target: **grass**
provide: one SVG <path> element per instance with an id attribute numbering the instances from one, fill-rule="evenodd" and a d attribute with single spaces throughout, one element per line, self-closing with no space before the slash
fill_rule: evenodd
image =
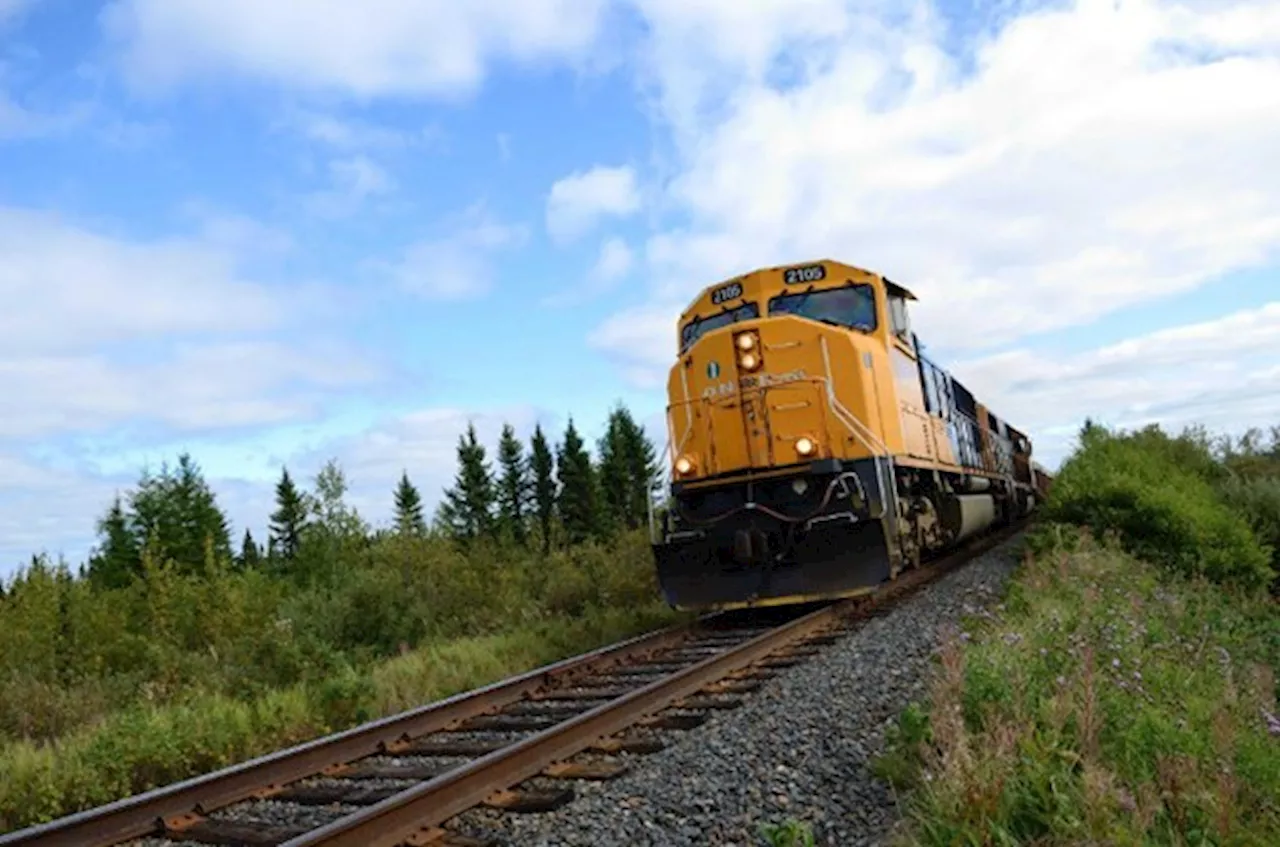
<path id="1" fill-rule="evenodd" d="M 465 690 L 671 623 L 676 617 L 664 604 L 657 601 L 627 609 L 590 607 L 575 616 L 557 618 L 497 634 L 429 641 L 419 648 L 361 671 L 350 667 L 323 680 L 274 690 L 247 701 L 218 693 L 194 693 L 183 700 L 154 706 L 141 705 L 111 713 L 94 726 L 80 728 L 51 743 L 11 742 L 0 748 L 0 832 L 28 826 L 202 773 Z"/>
<path id="2" fill-rule="evenodd" d="M 760 825 L 759 832 L 771 847 L 813 847 L 815 840 L 811 825 L 805 822 L 793 818 L 789 818 L 779 823 L 765 823 Z"/>
<path id="3" fill-rule="evenodd" d="M 1275 669 L 1280 665 L 1280 619 L 1274 599 L 1136 560 L 1116 543 L 1095 543 L 1089 535 L 1060 528 L 1041 534 L 1011 586 L 1000 611 L 969 620 L 943 644 L 928 703 L 913 705 L 898 718 L 887 754 L 876 764 L 880 775 L 908 793 L 900 843 L 929 845 L 1136 844 L 1280 845 L 1280 723 Z"/>

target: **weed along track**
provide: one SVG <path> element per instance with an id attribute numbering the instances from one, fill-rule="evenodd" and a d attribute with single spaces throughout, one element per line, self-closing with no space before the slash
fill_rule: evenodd
<path id="1" fill-rule="evenodd" d="M 781 668 L 806 661 L 869 616 L 1009 537 L 1015 526 L 890 583 L 876 593 L 832 604 L 714 614 L 687 625 L 644 635 L 426 706 L 203 776 L 0 837 L 0 845 L 269 845 L 460 845 L 489 843 L 448 830 L 453 817 L 477 807 L 527 813 L 553 810 L 573 800 L 575 781 L 610 779 L 628 770 L 616 754 L 653 752 L 665 747 L 664 733 L 692 730 L 716 710 L 734 708 Z"/>

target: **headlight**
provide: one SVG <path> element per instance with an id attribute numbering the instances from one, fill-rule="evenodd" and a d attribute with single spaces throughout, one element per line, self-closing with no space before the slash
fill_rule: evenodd
<path id="1" fill-rule="evenodd" d="M 680 456 L 675 463 L 675 468 L 678 474 L 685 475 L 691 472 L 695 466 L 693 462 L 688 456 Z"/>
<path id="2" fill-rule="evenodd" d="M 756 345 L 755 339 L 753 335 L 749 333 L 742 333 L 737 338 L 737 345 L 741 351 L 748 351 L 753 349 Z"/>
<path id="3" fill-rule="evenodd" d="M 795 449 L 798 454 L 802 456 L 810 456 L 814 451 L 816 446 L 812 439 L 806 436 L 802 436 L 795 441 Z"/>
<path id="4" fill-rule="evenodd" d="M 758 357 L 752 353 L 745 353 L 740 357 L 739 362 L 740 366 L 745 370 L 752 371 L 758 368 L 760 363 Z"/>

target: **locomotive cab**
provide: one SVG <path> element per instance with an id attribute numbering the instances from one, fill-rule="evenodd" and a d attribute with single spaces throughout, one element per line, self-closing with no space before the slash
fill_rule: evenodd
<path id="1" fill-rule="evenodd" d="M 893 566 L 881 523 L 887 511 L 881 482 L 885 449 L 878 423 L 886 404 L 869 372 L 884 360 L 885 299 L 878 278 L 853 268 L 836 274 L 833 262 L 799 268 L 765 270 L 707 289 L 680 319 L 680 357 L 670 374 L 668 417 L 672 448 L 671 504 L 663 539 L 654 544 L 660 583 L 670 603 L 684 607 L 759 605 L 862 591 L 888 577 Z"/>
<path id="2" fill-rule="evenodd" d="M 716 608 L 796 602 L 866 592 L 935 551 L 996 521 L 1002 487 L 974 478 L 1000 475 L 985 463 L 1005 454 L 976 419 L 989 417 L 965 389 L 922 357 L 910 326 L 906 301 L 916 299 L 906 288 L 869 271 L 827 260 L 806 265 L 760 269 L 705 289 L 679 319 L 677 359 L 669 374 L 667 412 L 672 480 L 662 534 L 652 541 L 659 581 L 668 603 L 681 608 Z M 1023 475 L 1032 483 L 1026 455 Z"/>

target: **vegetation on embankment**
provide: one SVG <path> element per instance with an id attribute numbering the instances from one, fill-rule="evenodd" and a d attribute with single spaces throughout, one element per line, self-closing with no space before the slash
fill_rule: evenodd
<path id="1" fill-rule="evenodd" d="M 879 771 L 905 792 L 904 844 L 981 844 L 1064 843 L 1260 845 L 1280 843 L 1280 720 L 1276 671 L 1280 666 L 1280 615 L 1273 595 L 1279 513 L 1271 498 L 1280 477 L 1280 430 L 1265 447 L 1255 434 L 1240 442 L 1208 439 L 1199 431 L 1172 438 L 1156 429 L 1121 435 L 1087 425 L 1078 451 L 1062 467 L 1040 526 L 1031 534 L 1026 559 L 999 607 L 965 622 L 965 630 L 944 643 L 928 703 L 910 707 L 899 719 Z"/>
<path id="2" fill-rule="evenodd" d="M 247 532 L 238 554 L 231 556 L 230 531 L 215 497 L 188 456 L 157 474 L 145 474 L 135 489 L 109 507 L 100 524 L 101 543 L 78 573 L 39 557 L 0 590 L 0 832 L 70 813 L 461 691 L 673 621 L 675 616 L 659 601 L 643 522 L 655 451 L 624 409 L 617 409 L 593 462 L 572 425 L 555 448 L 536 430 L 528 457 L 508 428 L 499 447 L 496 473 L 471 430 L 459 440 L 459 475 L 431 526 L 423 517 L 420 496 L 405 476 L 395 491 L 395 521 L 375 530 L 346 502 L 346 480 L 336 462 L 326 465 L 307 492 L 282 472 L 268 545 L 262 550 Z"/>

